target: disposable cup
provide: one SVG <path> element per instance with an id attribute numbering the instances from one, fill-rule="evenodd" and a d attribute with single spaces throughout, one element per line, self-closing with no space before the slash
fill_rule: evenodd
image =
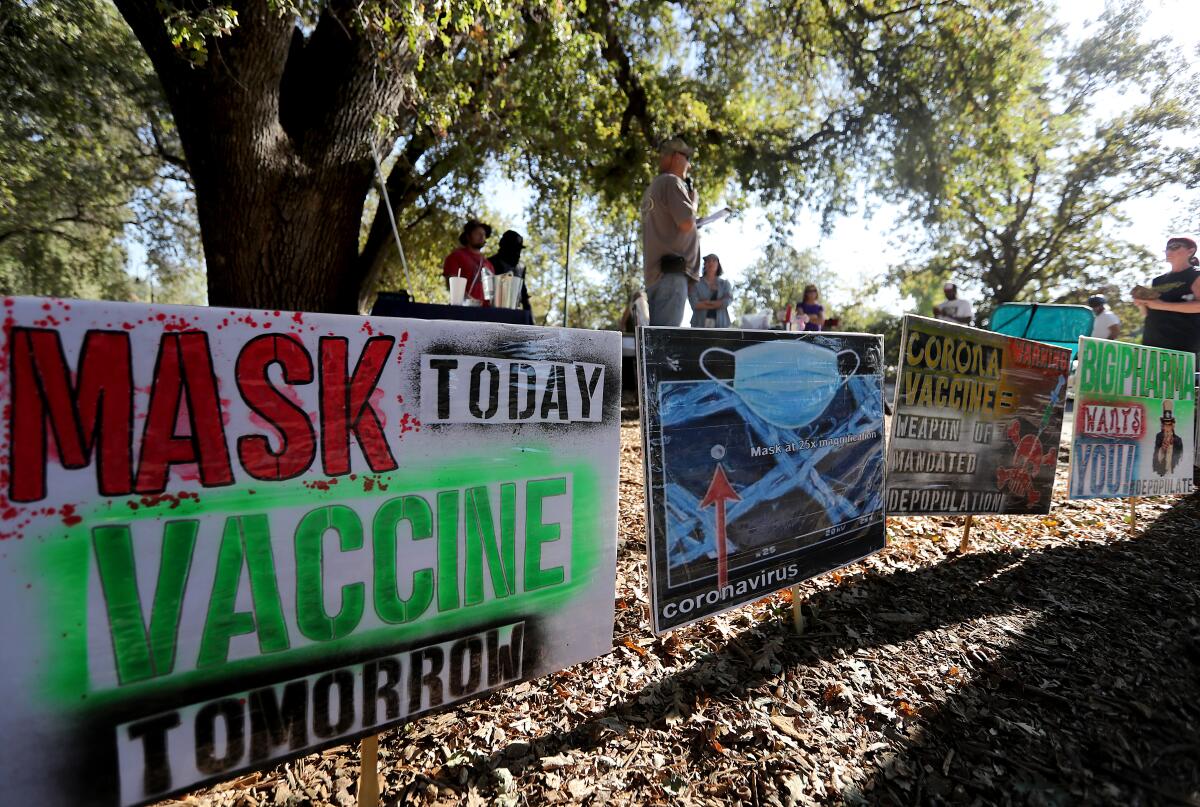
<path id="1" fill-rule="evenodd" d="M 501 308 L 509 308 L 509 303 L 511 276 L 506 274 L 495 276 L 494 283 L 494 287 L 493 306 Z"/>
<path id="2" fill-rule="evenodd" d="M 463 305 L 464 297 L 466 286 L 466 278 L 459 276 L 448 277 L 449 285 L 449 295 L 450 305 Z"/>
<path id="3" fill-rule="evenodd" d="M 512 308 L 516 308 L 520 307 L 521 291 L 523 284 L 523 278 L 514 276 L 511 279 L 510 293 L 508 307 Z"/>

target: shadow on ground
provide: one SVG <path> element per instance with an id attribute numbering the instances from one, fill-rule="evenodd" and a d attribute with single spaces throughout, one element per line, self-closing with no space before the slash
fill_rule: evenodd
<path id="1" fill-rule="evenodd" d="M 888 655 L 900 644 L 940 630 L 1011 615 L 1021 618 L 973 632 L 962 661 L 965 683 L 931 695 L 934 704 L 909 720 L 882 727 L 888 750 L 856 760 L 869 776 L 842 796 L 875 804 L 1199 804 L 1200 782 L 1200 495 L 1179 502 L 1133 541 L 1067 543 L 1042 550 L 975 551 L 929 567 L 867 575 L 816 595 L 810 601 L 820 618 L 813 632 L 797 638 L 781 607 L 780 618 L 730 636 L 725 645 L 565 731 L 496 749 L 490 764 L 507 766 L 516 776 L 545 756 L 576 750 L 598 750 L 629 727 L 661 725 L 685 701 L 712 699 L 743 703 L 749 695 L 780 695 L 780 685 L 824 708 L 853 708 L 828 704 L 828 675 L 813 674 L 819 662 L 866 650 Z M 907 664 L 925 668 L 950 661 L 911 649 Z M 671 664 L 669 638 L 651 647 Z M 777 665 L 757 664 L 769 644 Z M 880 615 L 905 615 L 906 619 L 881 620 Z"/>

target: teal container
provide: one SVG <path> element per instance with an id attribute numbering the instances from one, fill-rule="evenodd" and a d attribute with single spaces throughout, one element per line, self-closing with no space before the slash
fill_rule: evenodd
<path id="1" fill-rule="evenodd" d="M 1073 361 L 1078 348 L 1078 340 L 1081 335 L 1090 336 L 1095 316 L 1090 308 L 1080 305 L 1029 303 L 1003 303 L 992 313 L 988 329 L 1001 334 L 1028 339 L 1070 349 Z"/>

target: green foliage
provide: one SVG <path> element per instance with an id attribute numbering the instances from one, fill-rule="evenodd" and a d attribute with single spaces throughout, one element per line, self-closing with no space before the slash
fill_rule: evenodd
<path id="1" fill-rule="evenodd" d="M 785 242 L 777 239 L 768 244 L 761 258 L 748 268 L 742 281 L 736 285 L 733 304 L 740 314 L 768 311 L 777 318 L 789 304 L 796 305 L 802 300 L 804 287 L 810 283 L 818 287 L 822 304 L 826 306 L 826 317 L 836 316 L 832 306 L 838 292 L 836 274 L 824 265 L 813 249 L 798 250 Z"/>
<path id="2" fill-rule="evenodd" d="M 1112 6 L 1101 19 L 1101 27 L 1054 64 L 1041 67 L 1036 59 L 1026 62 L 1010 106 L 988 112 L 991 126 L 964 137 L 960 119 L 937 136 L 951 146 L 949 157 L 957 167 L 940 194 L 924 196 L 925 208 L 913 206 L 914 217 L 925 211 L 932 215 L 925 244 L 894 274 L 906 291 L 934 289 L 941 278 L 964 279 L 984 292 L 977 308 L 983 316 L 994 306 L 1010 300 L 1052 300 L 1072 293 L 1085 298 L 1091 291 L 1153 274 L 1150 256 L 1111 234 L 1124 221 L 1121 205 L 1183 179 L 1197 131 L 1192 107 L 1197 87 L 1195 71 L 1165 42 L 1144 43 L 1138 39 L 1142 18 L 1139 5 Z M 1118 93 L 1136 102 L 1124 113 L 1106 115 L 1106 98 Z M 1043 29 L 1036 36 L 1056 43 L 1054 29 Z"/>
<path id="3" fill-rule="evenodd" d="M 914 301 L 913 312 L 925 316 L 933 316 L 933 307 L 945 300 L 944 287 L 947 282 L 956 282 L 953 276 L 951 267 L 935 265 L 927 265 L 916 271 L 903 271 L 899 276 L 899 290 L 901 295 Z"/>
<path id="4" fill-rule="evenodd" d="M 611 326 L 640 280 L 638 202 L 656 169 L 653 143 L 678 132 L 699 148 L 693 169 L 704 210 L 721 202 L 762 205 L 780 230 L 805 206 L 831 217 L 853 207 L 864 184 L 911 207 L 913 219 L 929 223 L 929 241 L 897 274 L 922 312 L 939 298 L 942 278 L 962 278 L 983 287 L 987 300 L 1049 298 L 1132 269 L 1140 258 L 1102 238 L 1121 200 L 1156 189 L 1166 173 L 1186 171 L 1185 154 L 1167 149 L 1165 133 L 1185 131 L 1183 92 L 1187 76 L 1173 55 L 1135 41 L 1137 15 L 1127 7 L 1109 13 L 1108 27 L 1054 66 L 1046 54 L 1060 45 L 1040 0 L 832 0 L 815 4 L 798 0 L 634 0 L 628 3 L 372 0 L 349 5 L 307 0 L 246 4 L 174 0 L 115 0 L 152 60 L 180 119 L 179 138 L 204 176 L 192 201 L 159 91 L 143 58 L 102 0 L 31 0 L 0 11 L 0 74 L 17 88 L 0 137 L 0 260 L 8 237 L 64 239 L 89 255 L 113 255 L 122 231 L 145 251 L 156 289 L 193 295 L 199 266 L 195 207 L 209 205 L 204 244 L 213 253 L 214 288 L 247 302 L 253 285 L 329 289 L 308 280 L 324 272 L 368 300 L 374 289 L 407 286 L 421 299 L 441 299 L 440 265 L 464 215 L 488 210 L 479 190 L 485 166 L 497 166 L 535 189 L 526 257 L 538 321 L 561 323 L 568 198 L 572 200 L 570 325 Z M 828 298 L 838 290 L 807 255 L 775 247 L 738 292 L 737 308 L 781 308 L 812 278 Z M 301 254 L 285 247 L 295 241 L 299 187 L 333 210 L 363 211 L 357 256 Z M 386 157 L 388 185 L 411 269 L 403 281 L 390 225 L 360 181 L 373 145 Z M 251 198 L 279 215 L 234 238 L 210 224 L 231 214 L 215 200 Z M 1103 93 L 1123 88 L 1144 94 L 1145 103 L 1126 116 L 1098 119 Z M 314 311 L 334 306 L 325 292 L 303 302 Z M 231 135 L 260 132 L 269 150 Z M 237 153 L 257 170 L 228 170 Z"/>
<path id="5" fill-rule="evenodd" d="M 615 329 L 631 297 L 642 285 L 640 227 L 635 211 L 625 207 L 605 207 L 595 199 L 577 198 L 572 206 L 565 203 L 571 198 L 569 187 L 559 203 L 535 206 L 531 220 L 533 246 L 527 264 L 532 277 L 531 294 L 540 324 L 563 325 L 563 298 L 566 291 L 566 324 L 571 327 Z M 569 287 L 565 271 L 568 211 L 571 219 L 571 249 Z"/>
<path id="6" fill-rule="evenodd" d="M 439 185 L 461 183 L 495 159 L 538 191 L 539 217 L 559 222 L 569 187 L 578 209 L 603 210 L 593 252 L 622 254 L 640 195 L 655 171 L 653 143 L 679 133 L 700 147 L 694 169 L 704 208 L 723 201 L 764 204 L 776 221 L 788 221 L 802 204 L 832 216 L 852 205 L 857 184 L 874 179 L 888 159 L 897 167 L 889 187 L 937 193 L 946 183 L 948 157 L 934 125 L 972 110 L 972 125 L 1008 104 L 1025 62 L 1040 53 L 1027 31 L 1037 29 L 1043 16 L 1035 0 L 823 2 L 744 0 L 636 0 L 626 3 L 375 0 L 349 5 L 310 0 L 273 0 L 268 7 L 205 2 L 116 0 L 151 56 L 176 110 L 190 110 L 181 135 L 190 153 L 211 154 L 233 147 L 210 118 L 215 110 L 236 129 L 241 118 L 274 108 L 257 102 L 281 87 L 279 109 L 304 109 L 281 121 L 279 161 L 260 174 L 225 174 L 200 181 L 202 215 L 208 194 L 237 197 L 235 184 L 267 175 L 319 183 L 314 166 L 342 167 L 362 158 L 372 137 L 394 158 L 388 182 L 400 221 L 413 221 L 432 209 L 462 210 L 461 203 L 441 204 Z M 383 271 L 391 227 L 375 212 L 354 267 L 330 256 L 261 266 L 271 276 L 342 272 L 368 296 Z M 580 293 L 625 297 L 630 256 L 624 256 L 616 283 L 608 265 L 581 273 Z M 213 271 L 271 254 L 289 252 L 245 241 L 246 256 L 229 255 L 231 238 L 212 231 L 205 243 L 222 254 Z M 249 270 L 231 270 L 215 285 L 236 298 Z M 221 76 L 232 67 L 248 91 L 234 96 Z M 275 120 L 255 118 L 255 129 L 272 132 Z M 579 243 L 581 260 L 589 264 L 588 238 Z M 286 240 L 286 226 L 261 237 Z M 585 307 L 602 315 L 589 295 Z"/>
<path id="7" fill-rule="evenodd" d="M 899 353 L 901 344 L 903 315 L 859 303 L 839 309 L 840 331 L 884 335 L 885 374 L 889 377 L 894 377 L 899 363 Z"/>
<path id="8" fill-rule="evenodd" d="M 90 242 L 84 239 L 76 243 L 62 238 L 28 237 L 11 240 L 0 249 L 0 295 L 30 295 L 101 299 L 129 299 L 133 292 L 133 280 L 124 270 L 125 252 L 109 238 Z"/>
<path id="9" fill-rule="evenodd" d="M 237 24 L 237 10 L 224 6 L 213 6 L 194 12 L 184 9 L 172 9 L 164 17 L 164 23 L 172 44 L 187 59 L 200 67 L 207 63 L 209 53 L 207 45 L 208 39 L 229 34 Z"/>
<path id="10" fill-rule="evenodd" d="M 127 235 L 150 253 L 151 270 L 194 285 L 201 276 L 197 258 L 198 243 L 189 193 L 174 176 L 164 155 L 171 146 L 170 126 L 160 121 L 161 103 L 154 74 L 134 38 L 109 4 L 100 0 L 30 0 L 0 9 L 0 86 L 5 86 L 5 102 L 0 107 L 0 252 L 0 293 L 129 299 L 136 282 L 125 273 Z M 174 262 L 169 268 L 164 258 L 170 253 Z"/>

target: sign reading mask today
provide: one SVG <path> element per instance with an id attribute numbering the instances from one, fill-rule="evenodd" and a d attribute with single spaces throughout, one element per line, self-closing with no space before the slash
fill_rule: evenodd
<path id="1" fill-rule="evenodd" d="M 1118 498 L 1190 493 L 1193 489 L 1195 390 L 1194 383 L 1195 355 L 1188 353 L 1081 336 L 1075 391 L 1075 416 L 1071 455 L 1070 498 Z"/>
<path id="2" fill-rule="evenodd" d="M 1049 512 L 1062 424 L 1070 356 L 1067 349 L 951 323 L 911 315 L 904 317 L 899 376 L 889 444 L 887 510 L 893 515 L 1044 514 Z"/>
<path id="3" fill-rule="evenodd" d="M 421 714 L 588 659 L 611 648 L 615 572 L 620 344 L 617 333 L 410 320 L 7 298 L 0 397 L 3 404 L 0 602 L 5 706 L 0 716 L 2 802 L 31 805 L 125 805 L 143 803 L 405 722 Z"/>
<path id="4" fill-rule="evenodd" d="M 645 463 L 653 625 L 656 632 L 663 632 L 759 598 L 813 576 L 853 562 L 884 548 L 883 477 L 882 340 L 880 336 L 650 327 L 639 329 L 640 385 Z"/>

